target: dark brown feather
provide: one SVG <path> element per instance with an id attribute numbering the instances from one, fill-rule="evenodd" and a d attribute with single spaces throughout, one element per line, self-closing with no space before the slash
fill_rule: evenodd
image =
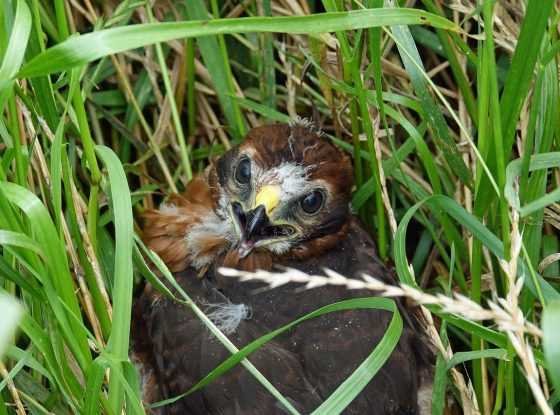
<path id="1" fill-rule="evenodd" d="M 259 269 L 263 270 L 267 270 L 271 269 L 273 261 L 273 256 L 270 252 L 262 250 L 257 250 L 244 258 L 240 258 L 238 253 L 236 250 L 232 250 L 222 257 L 217 259 L 217 265 L 231 268 L 235 268 L 247 271 L 255 271 Z"/>
<path id="2" fill-rule="evenodd" d="M 308 413 L 317 407 L 367 356 L 383 336 L 390 318 L 390 313 L 376 310 L 356 310 L 330 314 L 305 323 L 265 346 L 250 359 L 284 395 L 303 413 Z M 226 358 L 228 353 L 191 312 L 183 306 L 164 299 L 152 304 L 151 293 L 139 302 L 139 321 L 144 339 L 149 339 L 154 371 L 157 375 L 159 399 L 170 398 L 187 390 Z M 254 294 L 254 290 L 263 286 L 255 283 L 241 283 L 234 279 L 222 277 L 212 269 L 203 281 L 192 277 L 193 271 L 188 271 L 177 276 L 179 283 L 204 309 L 204 304 L 228 301 L 245 304 L 251 307 L 252 315 L 250 319 L 242 321 L 231 338 L 239 347 L 321 306 L 345 299 L 371 296 L 372 292 L 348 290 L 342 287 L 326 287 L 302 291 L 300 287 L 292 285 Z M 430 358 L 415 319 L 405 318 L 404 332 L 396 349 L 377 375 L 344 412 L 350 414 L 418 414 L 416 398 L 419 387 L 421 369 Z M 237 367 L 210 386 L 166 408 L 162 414 L 284 414 L 284 410 L 244 368 Z M 348 237 L 340 240 L 334 249 L 303 261 L 287 260 L 275 264 L 297 268 L 312 274 L 320 273 L 325 266 L 350 277 L 357 277 L 363 272 L 390 283 L 394 283 L 393 277 L 375 256 L 375 249 L 370 237 L 353 221 L 349 226 Z M 410 313 L 400 302 L 401 312 Z"/>

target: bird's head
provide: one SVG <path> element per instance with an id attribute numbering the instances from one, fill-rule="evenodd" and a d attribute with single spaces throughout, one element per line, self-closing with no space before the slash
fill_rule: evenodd
<path id="1" fill-rule="evenodd" d="M 349 206 L 352 186 L 352 170 L 349 158 L 309 125 L 293 123 L 263 126 L 251 130 L 242 144 L 228 151 L 213 165 L 209 174 L 209 183 L 216 213 L 233 228 L 231 248 L 239 258 L 244 258 L 255 252 L 267 252 L 273 255 L 293 254 L 298 257 L 305 257 L 333 245 L 341 236 L 350 214 Z"/>
<path id="2" fill-rule="evenodd" d="M 302 259 L 317 255 L 331 248 L 345 236 L 350 216 L 350 199 L 353 182 L 350 158 L 307 123 L 264 125 L 251 130 L 243 143 L 227 152 L 202 175 L 195 177 L 182 195 L 173 195 L 157 210 L 149 210 L 144 213 L 143 237 L 146 244 L 160 256 L 172 271 L 182 271 L 189 266 L 202 271 L 212 264 L 220 264 L 248 269 L 269 269 L 275 257 L 284 255 L 296 259 Z"/>

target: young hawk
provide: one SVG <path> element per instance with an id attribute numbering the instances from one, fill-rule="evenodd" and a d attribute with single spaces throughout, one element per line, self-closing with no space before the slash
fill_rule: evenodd
<path id="1" fill-rule="evenodd" d="M 308 290 L 289 285 L 272 290 L 257 290 L 259 283 L 244 283 L 220 275 L 217 270 L 221 266 L 252 270 L 278 266 L 293 267 L 312 274 L 322 273 L 326 267 L 349 277 L 359 276 L 363 272 L 392 284 L 393 277 L 376 256 L 373 242 L 351 213 L 352 167 L 348 157 L 307 124 L 279 124 L 252 129 L 242 144 L 226 153 L 202 177 L 194 178 L 183 195 L 174 195 L 168 204 L 145 215 L 144 239 L 175 274 L 177 281 L 204 310 L 222 311 L 213 316 L 239 347 L 322 306 L 353 297 L 369 297 L 372 293 L 331 286 Z M 382 310 L 353 310 L 332 313 L 306 322 L 270 342 L 250 356 L 250 360 L 301 413 L 309 413 L 323 402 L 364 360 L 383 336 L 392 315 Z M 176 396 L 186 391 L 230 355 L 186 306 L 161 298 L 148 286 L 135 304 L 133 332 L 134 355 L 143 373 L 144 399 L 151 402 Z M 416 320 L 403 304 L 398 304 L 405 323 L 402 336 L 392 355 L 369 384 L 344 411 L 350 414 L 420 414 L 418 399 L 422 378 L 429 361 L 425 339 L 418 333 Z M 168 414 L 283 414 L 287 411 L 242 367 L 238 366 L 202 390 L 160 410 Z"/>

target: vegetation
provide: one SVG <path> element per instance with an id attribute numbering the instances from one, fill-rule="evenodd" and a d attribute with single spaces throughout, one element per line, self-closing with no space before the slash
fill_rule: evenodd
<path id="1" fill-rule="evenodd" d="M 193 174 L 240 140 L 248 129 L 258 124 L 304 116 L 315 120 L 332 140 L 353 155 L 356 181 L 353 207 L 377 239 L 380 256 L 394 265 L 402 287 L 382 287 L 374 280 L 361 281 L 390 295 L 403 295 L 424 304 L 430 333 L 439 349 L 435 372 L 432 413 L 441 415 L 454 405 L 466 413 L 553 413 L 560 400 L 560 232 L 560 207 L 559 10 L 554 0 L 409 0 L 313 0 L 211 1 L 79 0 L 2 0 L 0 15 L 0 349 L 0 413 L 144 413 L 136 371 L 128 359 L 130 316 L 134 283 L 146 278 L 172 297 L 151 270 L 173 282 L 164 265 L 144 249 L 134 227 L 136 215 L 159 204 L 170 192 L 181 191 Z M 348 402 L 348 393 L 362 387 L 357 376 L 344 383 L 317 413 L 339 413 Z M 368 380 L 385 358 L 376 349 L 360 369 Z M 182 293 L 177 300 L 191 307 L 232 351 L 237 350 Z M 389 327 L 383 341 L 393 345 L 401 333 L 397 322 Z M 385 308 L 399 318 L 392 300 L 380 299 L 368 306 Z M 228 361 L 232 366 L 258 345 L 259 341 Z M 21 308 L 12 301 L 15 296 L 24 307 L 17 335 L 14 331 Z M 266 384 L 257 370 L 244 359 L 242 363 Z M 366 306 L 351 302 L 340 307 Z"/>

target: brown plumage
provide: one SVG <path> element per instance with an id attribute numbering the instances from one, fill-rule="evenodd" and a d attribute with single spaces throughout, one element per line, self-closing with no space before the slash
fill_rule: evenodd
<path id="1" fill-rule="evenodd" d="M 223 277 L 216 270 L 222 265 L 244 269 L 270 269 L 276 266 L 293 267 L 315 275 L 328 267 L 349 277 L 358 277 L 363 271 L 392 284 L 395 279 L 376 256 L 373 242 L 350 212 L 352 168 L 348 157 L 306 124 L 285 125 L 280 124 L 253 129 L 242 144 L 227 153 L 202 176 L 194 178 L 182 196 L 174 196 L 158 211 L 149 211 L 144 218 L 144 240 L 175 273 L 178 282 L 201 307 L 210 311 L 218 304 L 227 306 L 243 304 L 251 313 L 239 314 L 239 308 L 230 307 L 236 324 L 219 319 L 214 322 L 229 332 L 230 339 L 239 347 L 322 306 L 345 299 L 372 296 L 371 292 L 332 287 L 304 290 L 292 285 L 272 290 L 255 292 L 261 285 Z M 272 341 L 250 356 L 251 360 L 300 412 L 310 412 L 332 393 L 371 352 L 384 333 L 390 318 L 390 313 L 374 310 L 353 310 L 331 314 L 306 322 Z M 170 398 L 184 392 L 229 356 L 225 349 L 187 308 L 157 295 L 148 285 L 135 305 L 133 330 L 134 356 L 144 375 L 144 398 L 148 401 Z M 344 412 L 355 414 L 420 414 L 417 401 L 422 379 L 429 370 L 430 354 L 412 311 L 398 303 L 405 322 L 402 336 L 392 355 L 375 377 Z M 204 389 L 160 410 L 168 414 L 245 414 L 286 413 L 279 403 L 242 367 L 237 367 Z"/>
<path id="2" fill-rule="evenodd" d="M 208 185 L 204 177 L 198 176 L 191 181 L 183 195 L 174 194 L 169 199 L 168 206 L 172 206 L 172 208 L 148 211 L 144 215 L 145 226 L 143 230 L 143 237 L 149 247 L 159 255 L 171 271 L 177 272 L 188 268 L 188 251 L 184 239 L 192 225 L 201 223 L 208 211 L 212 211 L 213 203 Z M 211 251 L 226 242 L 220 239 L 210 239 L 205 242 L 205 250 Z"/>

